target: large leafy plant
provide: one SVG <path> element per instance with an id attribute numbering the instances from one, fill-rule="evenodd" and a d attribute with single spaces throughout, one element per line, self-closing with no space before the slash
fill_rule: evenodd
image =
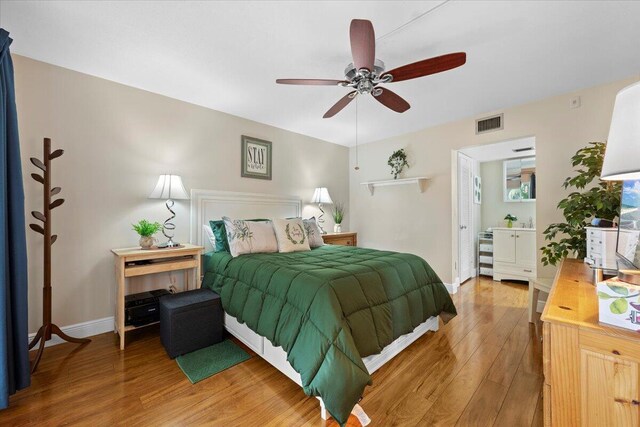
<path id="1" fill-rule="evenodd" d="M 590 142 L 587 146 L 577 151 L 571 160 L 576 172 L 574 176 L 566 178 L 563 184 L 564 189 L 572 188 L 576 189 L 556 205 L 562 212 L 565 218 L 565 222 L 552 224 L 544 231 L 545 239 L 550 242 L 541 249 L 543 254 L 541 261 L 546 265 L 550 264 L 555 265 L 562 259 L 573 253 L 578 259 L 585 258 L 587 242 L 585 227 L 589 225 L 592 218 L 614 219 L 619 213 L 619 209 L 622 186 L 620 182 L 612 181 L 604 181 L 599 179 L 605 152 L 606 144 L 601 142 Z"/>

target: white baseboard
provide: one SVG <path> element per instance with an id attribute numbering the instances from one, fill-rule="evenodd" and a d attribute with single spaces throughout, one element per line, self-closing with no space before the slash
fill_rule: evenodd
<path id="1" fill-rule="evenodd" d="M 444 283 L 445 286 L 450 294 L 456 294 L 458 291 L 460 284 L 459 280 L 457 277 L 453 283 Z"/>
<path id="2" fill-rule="evenodd" d="M 62 332 L 76 338 L 84 338 L 108 332 L 114 331 L 114 316 L 103 318 L 61 327 Z M 51 340 L 46 342 L 45 347 L 48 347 L 66 342 L 53 333 Z M 29 336 L 29 343 L 35 337 L 36 333 L 31 333 Z"/>
<path id="3" fill-rule="evenodd" d="M 546 301 L 538 300 L 537 303 L 536 311 L 540 313 L 542 313 L 544 310 L 544 306 L 545 308 Z"/>

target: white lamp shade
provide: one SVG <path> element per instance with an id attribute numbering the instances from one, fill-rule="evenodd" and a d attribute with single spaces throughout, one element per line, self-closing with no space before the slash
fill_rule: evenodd
<path id="1" fill-rule="evenodd" d="M 612 119 L 601 175 L 602 180 L 627 180 L 640 179 L 640 81 L 621 90 L 616 97 Z"/>
<path id="2" fill-rule="evenodd" d="M 315 189 L 313 197 L 311 202 L 314 203 L 332 204 L 333 202 L 326 187 L 320 187 Z"/>
<path id="3" fill-rule="evenodd" d="M 189 196 L 185 189 L 180 176 L 176 175 L 160 175 L 157 183 L 149 198 L 170 200 L 189 199 Z"/>

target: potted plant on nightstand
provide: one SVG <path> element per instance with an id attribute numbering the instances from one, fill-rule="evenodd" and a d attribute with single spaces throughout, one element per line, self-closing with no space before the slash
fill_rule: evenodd
<path id="1" fill-rule="evenodd" d="M 517 217 L 510 214 L 507 214 L 504 218 L 507 222 L 507 226 L 508 228 L 512 228 L 513 226 L 513 221 L 517 221 L 518 218 Z"/>
<path id="2" fill-rule="evenodd" d="M 140 236 L 139 243 L 142 249 L 148 249 L 152 247 L 156 240 L 153 236 L 155 234 L 162 229 L 162 225 L 157 222 L 152 223 L 144 219 L 135 224 L 132 224 L 133 230 L 137 232 Z"/>
<path id="3" fill-rule="evenodd" d="M 338 233 L 342 231 L 341 228 L 341 224 L 344 218 L 345 209 L 343 204 L 341 203 L 335 203 L 335 204 L 332 210 L 332 215 L 335 223 L 334 228 L 334 232 Z"/>

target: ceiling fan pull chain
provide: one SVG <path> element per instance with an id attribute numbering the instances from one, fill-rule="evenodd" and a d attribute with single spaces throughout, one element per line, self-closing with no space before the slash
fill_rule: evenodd
<path id="1" fill-rule="evenodd" d="M 359 168 L 358 153 L 358 107 L 359 101 L 356 97 L 356 102 L 355 115 L 356 121 L 355 119 L 356 124 L 355 129 L 356 129 L 355 142 L 355 164 L 356 164 L 354 169 L 357 171 L 361 168 Z"/>

